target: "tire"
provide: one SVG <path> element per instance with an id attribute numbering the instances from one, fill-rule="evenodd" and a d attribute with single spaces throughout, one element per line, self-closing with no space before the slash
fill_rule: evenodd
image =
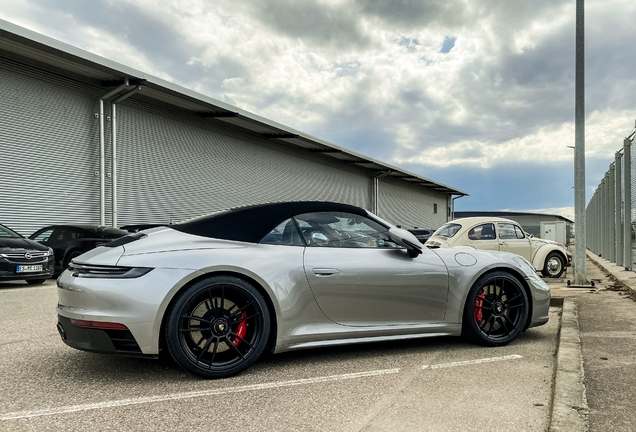
<path id="1" fill-rule="evenodd" d="M 513 341 L 525 327 L 529 311 L 527 294 L 520 281 L 509 273 L 501 272 L 494 272 L 482 276 L 472 287 L 467 297 L 463 319 L 463 334 L 473 341 L 481 345 L 494 347 L 506 345 Z"/>
<path id="2" fill-rule="evenodd" d="M 555 252 L 551 252 L 546 258 L 546 259 L 542 273 L 544 277 L 559 278 L 562 274 L 565 268 L 563 259 L 559 253 Z"/>
<path id="3" fill-rule="evenodd" d="M 165 323 L 166 346 L 174 360 L 183 368 L 199 376 L 210 379 L 225 378 L 238 374 L 256 362 L 263 352 L 268 340 L 270 329 L 270 318 L 266 302 L 257 289 L 244 280 L 230 276 L 213 276 L 197 282 L 184 290 L 169 309 Z"/>
<path id="4" fill-rule="evenodd" d="M 62 271 L 64 271 L 68 266 L 73 259 L 83 254 L 83 252 L 82 251 L 74 250 L 75 251 L 71 251 L 66 257 L 64 261 L 64 265 Z"/>
<path id="5" fill-rule="evenodd" d="M 32 285 L 36 285 L 44 283 L 47 280 L 45 279 L 33 279 L 29 280 L 26 280 L 27 284 Z"/>

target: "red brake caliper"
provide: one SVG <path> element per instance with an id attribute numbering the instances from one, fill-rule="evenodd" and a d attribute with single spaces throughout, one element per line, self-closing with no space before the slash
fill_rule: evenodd
<path id="1" fill-rule="evenodd" d="M 477 324 L 481 324 L 483 317 L 483 313 L 482 309 L 483 305 L 483 299 L 485 298 L 485 294 L 483 290 L 484 289 L 481 289 L 475 300 L 474 314 Z"/>
<path id="2" fill-rule="evenodd" d="M 241 340 L 245 335 L 247 330 L 247 321 L 244 319 L 247 317 L 247 313 L 244 310 L 241 315 L 242 322 L 241 320 L 239 323 L 236 332 L 235 332 L 238 337 L 234 338 L 233 345 L 237 346 L 240 344 Z"/>

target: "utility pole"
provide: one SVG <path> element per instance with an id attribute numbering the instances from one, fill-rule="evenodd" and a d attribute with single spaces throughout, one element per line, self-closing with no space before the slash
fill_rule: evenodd
<path id="1" fill-rule="evenodd" d="M 576 0 L 576 29 L 575 84 L 575 154 L 574 167 L 575 199 L 575 221 L 576 225 L 575 240 L 574 285 L 587 285 L 586 272 L 586 225 L 585 202 L 585 97 L 584 74 L 584 0 Z"/>

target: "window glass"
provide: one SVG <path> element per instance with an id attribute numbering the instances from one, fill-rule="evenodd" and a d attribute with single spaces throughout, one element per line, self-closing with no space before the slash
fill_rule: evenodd
<path id="1" fill-rule="evenodd" d="M 48 229 L 43 231 L 36 236 L 32 238 L 34 240 L 41 243 L 45 243 L 49 241 L 51 234 L 53 231 L 53 229 Z"/>
<path id="2" fill-rule="evenodd" d="M 79 230 L 72 228 L 60 228 L 52 238 L 57 242 L 71 242 L 84 237 L 85 236 L 83 232 Z"/>
<path id="3" fill-rule="evenodd" d="M 499 224 L 498 225 L 498 234 L 500 239 L 518 239 L 517 234 L 515 230 L 515 226 L 513 224 L 501 223 Z"/>
<path id="4" fill-rule="evenodd" d="M 448 223 L 439 228 L 439 229 L 432 235 L 439 236 L 450 238 L 454 236 L 461 228 L 461 225 L 453 223 Z"/>
<path id="5" fill-rule="evenodd" d="M 402 248 L 388 239 L 388 228 L 366 217 L 354 214 L 342 212 L 316 212 L 299 215 L 295 217 L 305 241 L 311 246 L 322 247 L 353 248 Z"/>
<path id="6" fill-rule="evenodd" d="M 5 227 L 1 225 L 0 226 L 0 238 L 20 238 L 20 235 Z"/>
<path id="7" fill-rule="evenodd" d="M 290 218 L 282 222 L 266 235 L 263 238 L 260 242 L 262 244 L 296 246 L 306 246 L 298 230 L 294 221 Z"/>
<path id="8" fill-rule="evenodd" d="M 525 237 L 525 235 L 522 229 L 519 227 L 515 225 L 514 228 L 515 228 L 516 238 L 519 239 L 524 239 Z"/>
<path id="9" fill-rule="evenodd" d="M 475 227 L 471 229 L 468 233 L 469 239 L 474 240 L 491 240 L 496 239 L 494 224 L 490 223 L 486 223 L 488 224 L 483 224 Z"/>

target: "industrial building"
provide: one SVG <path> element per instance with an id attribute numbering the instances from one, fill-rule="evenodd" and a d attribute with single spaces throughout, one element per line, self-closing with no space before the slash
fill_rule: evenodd
<path id="1" fill-rule="evenodd" d="M 0 21 L 0 222 L 26 235 L 48 224 L 79 223 L 117 226 L 146 223 L 168 224 L 222 209 L 260 203 L 294 200 L 315 200 L 334 201 L 361 206 L 402 227 L 439 227 L 450 219 L 453 198 L 467 193 L 335 145 L 185 88 L 7 22 Z"/>

